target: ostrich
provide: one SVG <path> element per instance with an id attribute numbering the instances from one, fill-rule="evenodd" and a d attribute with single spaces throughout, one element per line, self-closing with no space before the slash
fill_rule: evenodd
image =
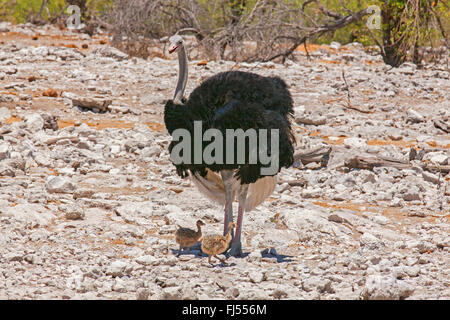
<path id="1" fill-rule="evenodd" d="M 217 254 L 220 254 L 227 250 L 232 238 L 231 234 L 235 226 L 234 222 L 229 222 L 228 227 L 228 233 L 224 236 L 214 235 L 210 235 L 203 237 L 201 244 L 202 251 L 208 255 L 208 263 L 212 264 L 211 263 L 211 257 L 213 256 L 220 261 L 225 264 L 225 260 L 218 257 L 217 258 Z"/>
<path id="2" fill-rule="evenodd" d="M 197 231 L 192 230 L 192 229 L 180 227 L 176 230 L 175 235 L 175 239 L 176 241 L 179 245 L 179 251 L 177 255 L 178 256 L 180 255 L 183 248 L 188 248 L 188 251 L 190 251 L 190 248 L 198 242 L 202 236 L 201 226 L 202 226 L 206 225 L 200 220 L 199 219 L 196 223 L 197 227 Z"/>
<path id="3" fill-rule="evenodd" d="M 185 100 L 184 93 L 188 77 L 188 62 L 183 38 L 177 34 L 169 38 L 170 46 L 169 53 L 177 52 L 179 63 L 178 81 L 173 99 L 165 102 L 164 119 L 167 130 L 173 136 L 175 129 L 185 129 L 194 137 L 191 141 L 193 151 L 196 143 L 200 143 L 201 153 L 207 146 L 204 139 L 195 137 L 194 122 L 200 122 L 202 133 L 209 129 L 217 129 L 224 135 L 230 129 L 246 131 L 252 129 L 256 131 L 263 129 L 270 131 L 269 135 L 258 138 L 258 143 L 269 142 L 273 134 L 278 134 L 278 148 L 265 147 L 268 155 L 277 155 L 277 171 L 262 175 L 262 169 L 269 166 L 259 159 L 256 163 L 250 159 L 251 151 L 261 152 L 260 144 L 249 142 L 244 151 L 225 145 L 223 152 L 223 160 L 210 164 L 204 161 L 196 163 L 194 154 L 190 156 L 191 162 L 174 163 L 178 175 L 184 178 L 189 176 L 201 193 L 210 199 L 224 206 L 224 236 L 228 234 L 229 223 L 233 221 L 233 213 L 232 202 L 238 197 L 238 216 L 229 254 L 236 256 L 242 256 L 241 236 L 243 216 L 244 212 L 252 210 L 266 199 L 276 187 L 276 175 L 282 167 L 290 167 L 293 163 L 293 146 L 295 141 L 290 122 L 293 112 L 293 100 L 284 81 L 278 77 L 264 77 L 253 73 L 237 71 L 221 72 L 205 80 Z M 170 155 L 177 143 L 174 139 L 169 146 Z M 236 160 L 245 153 L 245 161 L 240 163 Z M 233 161 L 227 161 L 230 153 Z"/>

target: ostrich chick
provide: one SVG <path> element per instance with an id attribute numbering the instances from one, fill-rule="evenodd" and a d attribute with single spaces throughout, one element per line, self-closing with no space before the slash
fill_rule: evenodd
<path id="1" fill-rule="evenodd" d="M 182 250 L 182 248 L 186 248 L 190 249 L 190 247 L 197 243 L 200 239 L 202 237 L 201 226 L 206 225 L 200 220 L 199 219 L 196 223 L 197 227 L 197 231 L 192 230 L 192 229 L 180 227 L 180 228 L 176 230 L 175 235 L 175 239 L 176 241 L 180 246 L 177 256 L 179 256 Z"/>
<path id="2" fill-rule="evenodd" d="M 232 221 L 228 225 L 228 231 L 226 236 L 214 235 L 209 235 L 202 238 L 202 244 L 201 248 L 204 253 L 208 254 L 208 262 L 211 263 L 211 257 L 213 256 L 219 260 L 223 263 L 225 263 L 225 259 L 221 259 L 216 255 L 222 253 L 227 250 L 229 246 L 232 239 L 232 233 L 235 225 Z"/>

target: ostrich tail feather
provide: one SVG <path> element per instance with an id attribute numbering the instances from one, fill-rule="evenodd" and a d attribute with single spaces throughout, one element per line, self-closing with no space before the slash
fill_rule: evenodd
<path id="1" fill-rule="evenodd" d="M 245 210 L 247 212 L 252 210 L 265 201 L 266 198 L 270 196 L 273 192 L 277 184 L 277 175 L 273 176 L 266 176 L 257 180 L 256 182 L 249 185 L 248 193 L 246 201 Z"/>
<path id="2" fill-rule="evenodd" d="M 203 177 L 197 172 L 193 173 L 189 172 L 190 177 L 193 182 L 196 186 L 199 191 L 209 199 L 214 202 L 224 206 L 225 204 L 225 189 L 220 174 L 214 172 L 209 169 L 206 169 L 207 174 Z M 240 184 L 238 179 L 234 178 L 233 181 L 233 194 L 232 198 L 234 199 Z"/>
<path id="3" fill-rule="evenodd" d="M 207 174 L 203 177 L 198 173 L 189 173 L 191 179 L 199 191 L 209 199 L 214 202 L 224 206 L 225 204 L 225 189 L 220 174 L 214 172 L 206 168 Z M 277 176 L 267 176 L 257 180 L 255 183 L 249 184 L 248 194 L 246 202 L 245 211 L 247 212 L 252 210 L 265 201 L 273 192 L 277 184 Z M 234 176 L 233 183 L 233 194 L 232 199 L 234 200 L 240 185 L 240 181 Z"/>

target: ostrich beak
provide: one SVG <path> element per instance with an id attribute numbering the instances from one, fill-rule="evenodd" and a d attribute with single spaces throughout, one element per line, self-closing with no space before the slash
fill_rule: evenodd
<path id="1" fill-rule="evenodd" d="M 174 52 L 179 48 L 177 47 L 179 46 L 176 45 L 172 46 L 169 50 L 169 52 L 170 54 Z"/>

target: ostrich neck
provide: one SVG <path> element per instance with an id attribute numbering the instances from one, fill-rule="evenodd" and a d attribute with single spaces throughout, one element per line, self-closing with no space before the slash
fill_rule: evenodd
<path id="1" fill-rule="evenodd" d="M 186 53 L 185 48 L 183 45 L 178 52 L 179 68 L 179 75 L 177 85 L 174 96 L 173 100 L 178 103 L 181 103 L 184 93 L 188 77 L 188 62 Z"/>
<path id="2" fill-rule="evenodd" d="M 228 245 L 230 243 L 232 239 L 232 234 L 231 236 L 232 230 L 233 229 L 229 229 L 227 234 L 226 237 L 226 241 Z"/>

